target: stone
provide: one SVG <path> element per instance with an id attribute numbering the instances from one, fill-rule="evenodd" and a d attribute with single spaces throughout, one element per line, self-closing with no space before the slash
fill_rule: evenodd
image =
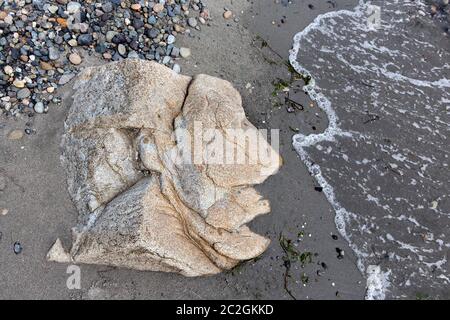
<path id="1" fill-rule="evenodd" d="M 156 13 L 159 13 L 164 10 L 164 4 L 160 3 L 156 3 L 153 7 L 153 11 Z"/>
<path id="2" fill-rule="evenodd" d="M 12 75 L 14 71 L 12 67 L 8 65 L 4 67 L 4 72 L 8 75 Z"/>
<path id="3" fill-rule="evenodd" d="M 40 61 L 39 64 L 40 64 L 40 68 L 46 71 L 52 70 L 53 68 L 53 66 L 51 64 L 44 61 Z"/>
<path id="4" fill-rule="evenodd" d="M 72 64 L 77 65 L 79 65 L 82 61 L 82 59 L 79 54 L 75 53 L 71 53 L 69 56 L 69 60 Z"/>
<path id="5" fill-rule="evenodd" d="M 189 26 L 194 28 L 196 27 L 198 23 L 197 24 L 197 19 L 193 17 L 192 17 L 188 19 L 188 24 Z"/>
<path id="6" fill-rule="evenodd" d="M 80 9 L 81 8 L 81 4 L 77 2 L 72 1 L 68 3 L 66 9 L 69 14 L 73 14 L 77 13 Z"/>
<path id="7" fill-rule="evenodd" d="M 180 49 L 176 47 L 173 47 L 170 54 L 172 57 L 176 58 L 180 56 Z"/>
<path id="8" fill-rule="evenodd" d="M 36 104 L 34 106 L 34 111 L 39 114 L 40 114 L 44 113 L 45 109 L 45 107 L 43 103 L 41 102 L 36 102 Z"/>
<path id="9" fill-rule="evenodd" d="M 172 68 L 172 70 L 176 72 L 177 73 L 181 73 L 181 66 L 178 64 L 174 64 Z"/>
<path id="10" fill-rule="evenodd" d="M 31 91 L 27 88 L 24 88 L 20 90 L 17 93 L 17 98 L 19 99 L 23 99 L 27 98 L 31 95 Z"/>
<path id="11" fill-rule="evenodd" d="M 62 144 L 62 160 L 66 173 L 69 193 L 78 211 L 80 224 L 74 228 L 72 248 L 67 252 L 58 238 L 46 257 L 56 262 L 96 264 L 151 271 L 175 272 L 187 276 L 199 276 L 215 274 L 235 267 L 239 262 L 257 257 L 269 246 L 269 240 L 251 231 L 246 225 L 252 218 L 270 212 L 270 205 L 253 187 L 277 172 L 282 160 L 262 136 L 258 147 L 271 154 L 268 162 L 258 160 L 254 163 L 196 163 L 189 150 L 198 123 L 217 132 L 247 159 L 246 140 L 233 139 L 234 132 L 245 132 L 259 138 L 259 131 L 246 119 L 240 95 L 229 82 L 205 75 L 198 75 L 193 78 L 179 74 L 157 63 L 134 59 L 130 59 L 84 69 L 78 76 L 74 84 L 75 94 L 67 117 Z M 212 138 L 208 136 L 197 144 L 201 153 L 210 151 Z"/>
<path id="12" fill-rule="evenodd" d="M 152 29 L 147 29 L 146 34 L 149 38 L 155 39 L 159 34 L 159 30 L 155 28 L 150 28 Z"/>
<path id="13" fill-rule="evenodd" d="M 68 44 L 72 47 L 76 47 L 78 44 L 76 39 L 70 39 L 68 42 Z"/>
<path id="14" fill-rule="evenodd" d="M 138 59 L 140 58 L 138 53 L 134 51 L 130 51 L 127 56 L 128 59 Z"/>
<path id="15" fill-rule="evenodd" d="M 125 57 L 127 52 L 126 49 L 126 48 L 123 44 L 119 44 L 118 47 L 118 52 L 121 56 Z"/>
<path id="16" fill-rule="evenodd" d="M 63 28 L 67 28 L 68 26 L 67 20 L 63 18 L 58 17 L 56 20 L 59 25 Z"/>
<path id="17" fill-rule="evenodd" d="M 86 23 L 79 23 L 78 26 L 78 30 L 82 33 L 86 33 L 89 29 L 89 25 Z"/>
<path id="18" fill-rule="evenodd" d="M 145 25 L 143 20 L 139 19 L 135 18 L 137 19 L 133 19 L 132 23 L 133 27 L 137 30 L 143 28 L 144 26 Z"/>
<path id="19" fill-rule="evenodd" d="M 65 74 L 61 76 L 58 82 L 59 85 L 63 85 L 69 82 L 75 75 L 73 74 Z"/>
<path id="20" fill-rule="evenodd" d="M 102 4 L 102 10 L 106 13 L 112 12 L 114 8 L 113 7 L 112 3 L 108 1 L 108 2 Z"/>
<path id="21" fill-rule="evenodd" d="M 47 9 L 49 12 L 53 14 L 57 12 L 58 10 L 58 6 L 54 5 L 50 5 Z"/>
<path id="22" fill-rule="evenodd" d="M 21 130 L 15 129 L 17 130 L 12 130 L 8 135 L 8 139 L 13 140 L 18 140 L 22 139 L 24 134 L 22 130 Z"/>
<path id="23" fill-rule="evenodd" d="M 139 11 L 141 9 L 141 5 L 139 3 L 135 3 L 131 5 L 131 9 L 135 11 Z"/>
<path id="24" fill-rule="evenodd" d="M 23 80 L 16 79 L 13 81 L 13 85 L 17 88 L 24 88 L 25 84 L 25 81 Z"/>
<path id="25" fill-rule="evenodd" d="M 169 45 L 174 43 L 176 40 L 175 36 L 171 35 L 170 34 L 167 38 L 167 44 L 169 44 Z"/>
<path id="26" fill-rule="evenodd" d="M 230 19 L 233 15 L 232 11 L 228 10 L 224 12 L 223 17 L 226 19 Z"/>
<path id="27" fill-rule="evenodd" d="M 148 23 L 152 25 L 154 25 L 158 22 L 157 21 L 156 17 L 152 15 L 152 17 L 151 15 L 148 19 Z"/>
<path id="28" fill-rule="evenodd" d="M 188 58 L 191 54 L 191 50 L 189 48 L 181 47 L 180 50 L 180 56 L 184 58 Z"/>
<path id="29" fill-rule="evenodd" d="M 154 60 L 160 62 L 164 59 L 169 67 L 174 67 L 175 59 L 180 57 L 178 49 L 174 49 L 174 45 L 178 40 L 180 34 L 191 32 L 186 26 L 200 30 L 199 24 L 206 24 L 209 19 L 209 12 L 202 0 L 123 1 L 119 0 L 92 1 L 64 0 L 47 1 L 41 0 L 26 0 L 8 1 L 0 0 L 0 67 L 12 68 L 8 73 L 0 75 L 1 92 L 10 92 L 12 97 L 18 89 L 29 88 L 31 92 L 30 98 L 24 101 L 14 98 L 0 104 L 0 113 L 8 112 L 13 115 L 28 112 L 27 106 L 32 107 L 35 101 L 50 101 L 47 89 L 49 84 L 57 84 L 62 74 L 72 72 L 76 63 L 70 62 L 69 55 L 75 47 L 81 46 L 87 55 L 97 54 L 107 60 L 117 61 L 127 57 Z M 20 79 L 29 78 L 25 83 L 20 80 L 13 82 L 16 78 Z M 67 77 L 63 77 L 61 81 L 64 83 Z M 119 43 L 124 45 L 118 48 Z"/>
<path id="30" fill-rule="evenodd" d="M 93 42 L 93 38 L 91 34 L 81 34 L 83 35 L 79 35 L 77 39 L 77 43 L 82 46 L 87 46 L 92 44 Z"/>
<path id="31" fill-rule="evenodd" d="M 177 33 L 183 33 L 185 30 L 185 28 L 177 24 L 176 25 L 175 23 L 174 28 Z"/>
<path id="32" fill-rule="evenodd" d="M 7 15 L 3 20 L 5 23 L 9 25 L 13 24 L 13 20 L 14 21 L 12 16 L 11 15 Z"/>
<path id="33" fill-rule="evenodd" d="M 49 55 L 49 59 L 52 60 L 58 60 L 60 56 L 59 50 L 53 47 L 51 47 L 48 49 Z"/>
<path id="34" fill-rule="evenodd" d="M 164 65 L 168 65 L 171 61 L 171 60 L 170 56 L 164 56 L 164 57 L 162 61 L 162 62 Z"/>
<path id="35" fill-rule="evenodd" d="M 47 259 L 50 261 L 62 262 L 66 261 L 70 261 L 70 257 L 68 253 L 66 253 L 63 247 L 62 243 L 60 239 L 57 239 L 56 241 L 47 255 Z"/>
<path id="36" fill-rule="evenodd" d="M 16 254 L 20 254 L 23 250 L 23 248 L 20 242 L 15 242 L 13 245 L 13 252 Z"/>
<path id="37" fill-rule="evenodd" d="M 110 30 L 110 32 L 109 30 L 106 34 L 106 40 L 109 42 L 111 42 L 114 37 L 115 36 L 119 33 L 118 32 Z"/>

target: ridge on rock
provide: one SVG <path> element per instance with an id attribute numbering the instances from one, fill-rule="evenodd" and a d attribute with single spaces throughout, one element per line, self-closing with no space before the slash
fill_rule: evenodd
<path id="1" fill-rule="evenodd" d="M 65 123 L 65 131 L 62 141 L 62 161 L 66 171 L 69 193 L 79 213 L 79 225 L 73 229 L 73 243 L 70 252 L 65 252 L 59 238 L 49 252 L 47 258 L 52 261 L 109 265 L 142 270 L 175 272 L 188 276 L 197 276 L 215 274 L 234 267 L 241 261 L 257 257 L 268 247 L 269 240 L 251 231 L 245 224 L 257 216 L 270 212 L 270 204 L 252 187 L 278 171 L 281 161 L 279 155 L 267 142 L 262 134 L 246 119 L 240 95 L 229 82 L 206 75 L 198 75 L 193 78 L 180 75 L 157 63 L 132 59 L 86 69 L 76 79 L 74 99 Z M 226 154 L 232 149 L 232 160 L 241 155 L 241 161 L 223 161 L 225 155 L 220 152 L 224 145 Z M 261 153 L 266 155 L 264 162 L 257 155 Z"/>

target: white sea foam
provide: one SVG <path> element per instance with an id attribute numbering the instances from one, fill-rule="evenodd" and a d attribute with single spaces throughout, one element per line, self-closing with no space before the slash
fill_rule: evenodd
<path id="1" fill-rule="evenodd" d="M 409 225 L 405 229 L 408 234 L 413 234 L 412 228 L 428 230 L 427 226 L 423 226 L 411 214 L 407 220 L 402 212 L 394 212 L 398 216 L 392 215 L 392 208 L 379 199 L 389 200 L 378 185 L 376 191 L 381 193 L 376 198 L 366 186 L 375 176 L 384 177 L 387 173 L 377 169 L 377 159 L 369 160 L 351 159 L 348 155 L 329 145 L 352 139 L 357 146 L 359 140 L 368 146 L 372 145 L 390 156 L 396 163 L 390 162 L 385 164 L 386 168 L 401 177 L 405 175 L 405 170 L 413 170 L 411 166 L 419 166 L 416 179 L 409 179 L 411 186 L 418 186 L 417 178 L 428 179 L 426 171 L 432 157 L 419 154 L 405 148 L 401 150 L 390 144 L 381 144 L 363 132 L 343 129 L 330 94 L 344 94 L 361 95 L 360 89 L 347 82 L 334 89 L 329 89 L 328 96 L 316 81 L 317 77 L 304 66 L 304 60 L 300 53 L 305 53 L 304 47 L 312 47 L 322 54 L 333 55 L 339 64 L 365 80 L 381 84 L 387 88 L 392 95 L 408 95 L 414 98 L 419 94 L 423 99 L 424 109 L 432 114 L 435 109 L 425 104 L 430 103 L 427 90 L 437 90 L 448 91 L 450 80 L 437 71 L 448 68 L 447 64 L 427 70 L 424 62 L 413 58 L 409 59 L 408 48 L 396 46 L 391 48 L 379 42 L 377 37 L 366 39 L 366 34 L 380 32 L 380 37 L 395 29 L 397 24 L 408 22 L 408 15 L 397 10 L 389 22 L 383 21 L 381 30 L 374 30 L 367 25 L 367 14 L 368 4 L 361 0 L 358 5 L 352 10 L 343 10 L 331 12 L 318 16 L 308 27 L 295 35 L 289 58 L 290 63 L 297 72 L 311 79 L 303 89 L 326 115 L 328 119 L 328 127 L 321 133 L 306 135 L 300 133 L 293 136 L 293 146 L 313 177 L 323 189 L 324 194 L 336 213 L 335 222 L 340 233 L 346 240 L 358 258 L 358 268 L 367 278 L 367 299 L 385 299 L 391 285 L 390 278 L 399 278 L 390 269 L 368 262 L 373 261 L 374 255 L 369 243 L 364 244 L 358 239 L 378 229 L 378 219 L 396 220 Z M 378 174 L 373 177 L 362 175 L 354 169 L 354 182 L 365 195 L 364 198 L 389 214 L 383 214 L 382 218 L 364 216 L 343 206 L 331 179 L 324 173 L 329 171 L 328 165 L 322 167 L 311 154 L 313 149 L 324 154 L 330 154 L 325 150 L 333 150 L 333 156 L 358 165 L 364 165 Z M 409 130 L 404 126 L 410 126 L 415 130 L 424 130 L 426 135 L 434 135 L 442 138 L 446 136 L 433 126 L 437 123 L 449 127 L 446 122 L 435 116 L 429 117 L 410 108 L 389 109 L 379 102 L 380 91 L 370 92 L 371 102 L 363 101 L 379 108 L 389 117 L 394 111 L 399 115 L 414 114 L 416 122 L 404 123 L 401 130 Z M 397 246 L 400 253 L 390 253 L 391 260 L 406 261 L 401 252 L 406 251 L 416 256 L 416 260 L 423 263 L 420 272 L 412 272 L 409 278 L 401 282 L 410 284 L 412 277 L 420 276 L 425 277 L 431 274 L 423 268 L 442 267 L 441 259 L 430 263 L 425 255 L 439 250 L 419 247 L 397 239 L 388 233 L 377 238 Z M 400 68 L 394 63 L 382 61 L 387 57 L 394 61 L 400 58 L 407 63 L 418 63 L 418 68 L 411 72 L 412 68 L 404 67 Z M 414 210 L 426 208 L 422 205 L 405 198 L 401 206 L 406 207 L 405 212 L 409 214 Z M 410 47 L 421 46 L 427 50 L 434 47 L 428 42 L 412 38 L 405 44 Z M 314 61 L 308 60 L 312 68 L 323 73 L 326 59 L 321 56 Z M 337 50 L 341 40 L 349 42 L 352 50 Z M 334 40 L 336 46 L 320 44 L 321 36 Z M 349 231 L 349 223 L 358 223 L 359 233 L 355 234 Z M 348 35 L 336 32 L 334 28 L 339 25 L 339 32 L 346 32 L 345 26 L 348 22 Z M 351 32 L 359 32 L 361 36 L 358 43 Z M 423 4 L 407 3 L 417 10 Z M 448 103 L 448 98 L 442 96 L 441 103 Z M 419 135 L 416 141 L 422 141 L 424 136 Z M 427 162 L 420 166 L 417 159 Z M 326 70 L 332 70 L 329 60 Z M 356 60 L 355 56 L 361 56 L 361 61 Z M 414 161 L 410 158 L 410 154 L 414 154 Z M 438 211 L 443 217 L 446 212 Z M 442 274 L 437 279 L 445 279 Z"/>
<path id="2" fill-rule="evenodd" d="M 293 136 L 293 145 L 300 157 L 307 167 L 309 171 L 323 189 L 323 192 L 336 213 L 335 222 L 338 230 L 349 244 L 353 251 L 357 254 L 358 258 L 357 264 L 360 271 L 365 274 L 365 267 L 361 258 L 367 256 L 367 253 L 363 252 L 351 241 L 351 237 L 346 233 L 346 225 L 349 215 L 353 214 L 348 211 L 337 201 L 334 189 L 331 185 L 325 178 L 322 173 L 320 166 L 311 161 L 305 148 L 313 146 L 322 141 L 334 141 L 336 136 L 351 136 L 351 133 L 343 132 L 338 125 L 338 117 L 330 102 L 320 91 L 316 86 L 314 76 L 298 62 L 298 55 L 302 39 L 307 37 L 311 30 L 322 28 L 324 21 L 332 17 L 345 15 L 352 16 L 362 16 L 364 5 L 362 1 L 354 11 L 343 10 L 331 12 L 318 16 L 308 27 L 294 36 L 293 48 L 290 51 L 289 61 L 296 71 L 301 74 L 310 78 L 309 84 L 304 87 L 305 92 L 311 97 L 326 114 L 328 119 L 328 126 L 323 133 L 315 134 L 311 134 L 306 136 L 300 133 Z M 368 290 L 371 298 L 384 298 L 384 294 L 385 288 L 378 286 L 382 285 L 387 281 L 371 281 Z M 378 285 L 372 288 L 372 283 Z"/>
<path id="3" fill-rule="evenodd" d="M 365 298 L 368 300 L 382 300 L 386 298 L 386 289 L 390 286 L 389 279 L 390 272 L 383 272 L 379 266 L 369 265 L 367 268 L 367 278 L 366 285 L 367 289 Z"/>

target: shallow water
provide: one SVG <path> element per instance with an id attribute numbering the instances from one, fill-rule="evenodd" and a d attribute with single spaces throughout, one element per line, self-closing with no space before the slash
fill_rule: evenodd
<path id="1" fill-rule="evenodd" d="M 329 120 L 328 129 L 320 134 L 294 136 L 293 145 L 312 174 L 323 188 L 324 193 L 336 212 L 336 225 L 359 258 L 358 267 L 368 278 L 367 299 L 402 298 L 441 298 L 450 296 L 450 175 L 449 167 L 450 109 L 450 41 L 427 14 L 423 3 L 403 0 L 370 2 L 380 8 L 380 22 L 375 10 L 363 1 L 353 11 L 344 10 L 328 13 L 318 17 L 315 22 L 296 35 L 290 57 L 291 63 L 298 72 L 309 75 L 314 79 L 304 88 L 325 112 Z"/>

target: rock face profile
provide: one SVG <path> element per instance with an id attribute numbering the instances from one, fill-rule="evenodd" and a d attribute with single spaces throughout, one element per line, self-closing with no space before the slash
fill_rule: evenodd
<path id="1" fill-rule="evenodd" d="M 58 238 L 46 257 L 51 261 L 107 265 L 142 270 L 175 272 L 188 276 L 212 275 L 234 267 L 241 261 L 257 257 L 268 247 L 269 240 L 251 231 L 245 224 L 257 216 L 270 212 L 270 206 L 253 187 L 278 171 L 281 162 L 280 157 L 264 137 L 245 117 L 240 95 L 229 82 L 206 75 L 198 75 L 193 78 L 181 75 L 157 63 L 139 60 L 123 61 L 86 69 L 77 77 L 73 103 L 66 120 L 62 146 L 62 161 L 66 171 L 69 193 L 79 213 L 79 225 L 73 228 L 73 247 L 67 252 Z"/>

